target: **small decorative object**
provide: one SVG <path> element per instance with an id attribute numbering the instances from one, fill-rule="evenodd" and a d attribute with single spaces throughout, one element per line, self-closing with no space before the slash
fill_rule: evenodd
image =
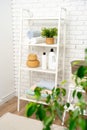
<path id="1" fill-rule="evenodd" d="M 28 59 L 26 63 L 28 67 L 34 68 L 39 66 L 40 63 L 38 59 L 37 60 L 37 55 L 35 54 L 29 54 L 28 57 Z"/>
<path id="2" fill-rule="evenodd" d="M 54 36 L 57 36 L 57 31 L 58 31 L 56 27 L 54 28 L 43 28 L 41 34 L 42 37 L 46 37 L 46 43 L 49 44 L 54 44 Z"/>
<path id="3" fill-rule="evenodd" d="M 28 55 L 28 59 L 31 61 L 33 61 L 37 60 L 37 55 L 36 54 L 32 54 L 32 53 Z"/>

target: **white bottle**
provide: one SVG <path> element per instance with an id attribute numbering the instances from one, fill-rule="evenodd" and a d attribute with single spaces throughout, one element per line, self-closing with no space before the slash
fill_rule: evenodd
<path id="1" fill-rule="evenodd" d="M 56 56 L 54 52 L 53 48 L 52 48 L 49 53 L 48 60 L 48 69 L 50 69 L 55 70 L 56 68 Z"/>
<path id="2" fill-rule="evenodd" d="M 47 53 L 43 52 L 42 59 L 42 69 L 47 69 L 47 63 L 46 54 Z"/>

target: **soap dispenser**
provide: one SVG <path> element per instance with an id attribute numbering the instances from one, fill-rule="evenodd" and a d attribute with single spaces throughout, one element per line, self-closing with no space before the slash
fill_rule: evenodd
<path id="1" fill-rule="evenodd" d="M 47 69 L 47 61 L 46 52 L 43 52 L 42 57 L 42 69 Z"/>
<path id="2" fill-rule="evenodd" d="M 48 69 L 50 69 L 55 70 L 56 68 L 56 56 L 54 51 L 53 48 L 51 48 L 48 56 Z"/>

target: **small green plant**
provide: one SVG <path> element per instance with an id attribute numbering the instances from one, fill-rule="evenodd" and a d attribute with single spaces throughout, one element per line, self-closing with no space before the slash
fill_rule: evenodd
<path id="1" fill-rule="evenodd" d="M 41 32 L 41 36 L 43 37 L 50 38 L 54 38 L 52 37 L 57 36 L 57 28 L 42 28 Z"/>

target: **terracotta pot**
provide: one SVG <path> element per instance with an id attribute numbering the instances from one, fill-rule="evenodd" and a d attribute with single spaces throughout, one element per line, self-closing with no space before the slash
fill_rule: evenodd
<path id="1" fill-rule="evenodd" d="M 49 44 L 54 44 L 54 38 L 46 38 L 46 43 Z"/>

